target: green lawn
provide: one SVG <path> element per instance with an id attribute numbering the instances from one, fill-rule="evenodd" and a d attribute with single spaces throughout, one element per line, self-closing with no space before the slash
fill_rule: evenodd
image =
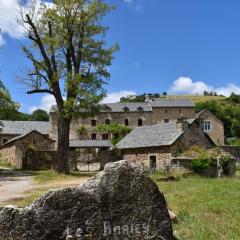
<path id="1" fill-rule="evenodd" d="M 166 182 L 160 181 L 160 177 L 158 173 L 152 177 L 158 185 L 160 189 L 164 194 L 168 204 L 168 207 L 177 214 L 179 223 L 174 225 L 175 236 L 180 240 L 234 240 L 240 239 L 240 177 L 219 179 L 209 179 L 193 176 L 189 176 L 178 181 Z"/>

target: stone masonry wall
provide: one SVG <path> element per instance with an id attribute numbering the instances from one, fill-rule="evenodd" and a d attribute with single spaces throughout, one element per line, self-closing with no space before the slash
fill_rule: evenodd
<path id="1" fill-rule="evenodd" d="M 164 119 L 168 119 L 171 122 L 176 122 L 177 120 L 178 119 L 182 117 L 190 118 L 194 118 L 195 114 L 195 108 L 187 107 L 184 107 L 180 108 L 153 108 L 152 122 L 155 124 L 162 123 L 164 122 Z"/>
<path id="2" fill-rule="evenodd" d="M 153 147 L 151 148 L 145 148 L 131 149 L 123 150 L 123 159 L 126 160 L 127 160 L 139 165 L 144 165 L 144 166 L 147 170 L 149 167 L 149 157 L 153 155 L 154 156 L 156 156 L 157 165 L 157 169 L 165 169 L 167 165 L 171 164 L 171 151 L 170 147 Z"/>
<path id="3" fill-rule="evenodd" d="M 205 148 L 212 147 L 214 146 L 210 139 L 209 138 L 204 132 L 202 128 L 201 121 L 195 121 L 189 128 L 185 129 L 185 131 L 183 135 L 172 145 L 171 151 L 173 156 L 175 157 L 179 155 L 181 153 L 187 150 L 191 147 L 196 145 L 197 146 L 203 147 Z"/>
<path id="4" fill-rule="evenodd" d="M 209 135 L 216 145 L 224 145 L 224 126 L 222 122 L 213 114 L 209 111 L 205 111 L 201 116 L 201 117 L 203 120 L 204 121 L 210 121 L 211 123 L 212 128 L 210 132 L 209 130 L 207 133 Z"/>
<path id="5" fill-rule="evenodd" d="M 0 134 L 0 147 L 3 143 L 4 145 L 4 140 L 7 140 L 8 141 L 17 136 L 19 135 L 5 134 Z"/>
<path id="6" fill-rule="evenodd" d="M 16 160 L 16 154 L 17 154 L 16 150 L 16 146 L 8 146 L 8 147 L 1 149 L 0 150 L 0 159 L 1 161 L 9 163 L 9 164 L 18 168 L 21 168 L 21 162 L 17 161 L 18 157 Z"/>

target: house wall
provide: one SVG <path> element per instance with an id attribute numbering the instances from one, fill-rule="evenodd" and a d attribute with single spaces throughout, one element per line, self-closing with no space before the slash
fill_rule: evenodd
<path id="1" fill-rule="evenodd" d="M 21 161 L 17 161 L 20 159 L 17 157 L 16 158 L 17 154 L 16 147 L 15 145 L 11 145 L 11 146 L 6 147 L 2 149 L 0 149 L 0 160 L 9 164 L 12 166 L 16 167 L 17 168 L 21 168 L 21 165 L 22 167 Z"/>
<path id="2" fill-rule="evenodd" d="M 4 145 L 4 139 L 8 139 L 6 140 L 8 141 L 16 137 L 17 136 L 19 135 L 7 134 L 0 134 L 0 147 L 3 143 Z"/>
<path id="3" fill-rule="evenodd" d="M 151 155 L 155 155 L 156 157 L 157 165 L 157 169 L 165 169 L 167 165 L 170 165 L 171 163 L 171 147 L 165 146 L 167 147 L 162 146 L 164 147 L 152 147 L 146 148 L 130 149 L 122 150 L 123 158 L 125 160 L 127 160 L 139 165 L 145 165 L 143 166 L 147 169 L 149 169 L 149 158 Z"/>
<path id="4" fill-rule="evenodd" d="M 176 107 L 168 108 L 159 108 L 153 107 L 152 120 L 152 121 L 154 124 L 163 123 L 164 121 L 164 119 L 169 119 L 170 122 L 176 122 L 177 120 L 178 119 L 182 117 L 189 118 L 194 118 L 195 114 L 195 109 L 194 107 L 190 107 L 174 108 Z"/>
<path id="5" fill-rule="evenodd" d="M 33 145 L 35 150 L 38 151 L 54 151 L 54 142 L 44 137 L 40 134 L 35 132 L 33 132 L 24 137 L 15 141 L 4 146 L 0 149 L 1 158 L 5 161 L 6 161 L 13 166 L 20 168 L 24 167 L 24 159 L 26 151 L 29 149 L 29 145 Z"/>
<path id="6" fill-rule="evenodd" d="M 203 147 L 206 148 L 213 147 L 214 145 L 211 140 L 205 133 L 202 128 L 202 122 L 196 120 L 194 123 L 187 128 L 183 129 L 185 130 L 182 136 L 173 144 L 171 148 L 172 156 L 175 157 L 179 155 L 181 153 L 187 150 L 191 147 L 196 145 L 197 146 Z"/>
<path id="7" fill-rule="evenodd" d="M 212 127 L 211 131 L 208 131 L 207 133 L 217 146 L 218 145 L 224 145 L 224 126 L 223 124 L 214 114 L 207 110 L 208 111 L 203 112 L 203 114 L 201 116 L 202 120 L 205 121 L 210 121 L 212 126 Z"/>

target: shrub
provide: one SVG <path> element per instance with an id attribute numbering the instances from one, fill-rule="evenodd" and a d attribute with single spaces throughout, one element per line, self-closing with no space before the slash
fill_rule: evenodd
<path id="1" fill-rule="evenodd" d="M 213 164 L 212 160 L 208 153 L 207 152 L 205 153 L 200 153 L 197 158 L 193 159 L 191 163 L 192 168 L 194 172 L 198 172 L 198 173 L 205 169 L 209 167 Z"/>

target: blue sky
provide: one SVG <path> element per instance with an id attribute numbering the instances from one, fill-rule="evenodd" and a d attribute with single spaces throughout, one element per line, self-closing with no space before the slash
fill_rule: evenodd
<path id="1" fill-rule="evenodd" d="M 111 13 L 104 19 L 104 23 L 110 27 L 107 36 L 107 44 L 119 43 L 120 51 L 116 53 L 111 70 L 112 77 L 106 88 L 109 93 L 108 101 L 112 102 L 118 100 L 120 96 L 131 93 L 158 92 L 168 91 L 173 94 L 202 94 L 203 90 L 216 91 L 221 94 L 229 95 L 233 91 L 240 94 L 240 0 L 126 0 L 107 0 L 116 5 L 116 10 Z M 21 42 L 24 42 L 21 31 L 15 21 L 16 10 L 13 6 L 15 0 L 0 0 L 0 26 L 2 33 L 0 40 L 3 44 L 0 53 L 0 77 L 9 89 L 14 99 L 22 105 L 21 110 L 27 112 L 37 107 L 48 109 L 53 100 L 45 95 L 26 95 L 26 87 L 16 82 L 17 75 L 21 75 L 21 71 L 27 63 L 21 49 Z"/>

